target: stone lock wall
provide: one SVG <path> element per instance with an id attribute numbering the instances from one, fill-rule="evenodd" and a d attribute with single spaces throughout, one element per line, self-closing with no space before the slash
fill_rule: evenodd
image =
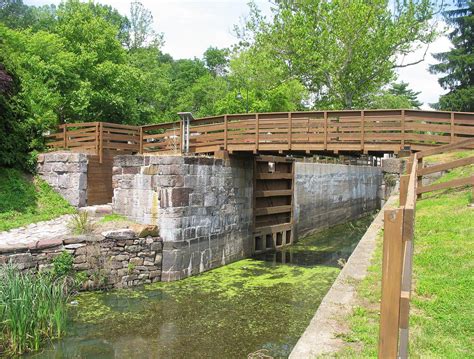
<path id="1" fill-rule="evenodd" d="M 160 281 L 161 277 L 162 247 L 162 238 L 150 236 L 139 238 L 133 230 L 125 229 L 105 232 L 101 235 L 86 235 L 74 236 L 70 235 L 36 242 L 28 245 L 19 246 L 16 248 L 0 246 L 0 264 L 12 263 L 21 271 L 38 271 L 51 268 L 53 259 L 64 251 L 71 253 L 74 259 L 73 267 L 78 272 L 83 272 L 87 274 L 87 279 L 84 283 L 84 289 L 123 288 Z"/>
<path id="2" fill-rule="evenodd" d="M 301 237 L 314 231 L 323 229 L 361 216 L 379 208 L 380 204 L 380 188 L 382 184 L 383 176 L 381 167 L 358 166 L 306 163 L 296 162 L 295 169 L 294 216 L 297 236 Z"/>
<path id="3" fill-rule="evenodd" d="M 72 206 L 79 207 L 85 206 L 87 201 L 87 169 L 88 161 L 87 154 L 83 153 L 77 153 L 66 151 L 56 151 L 58 152 L 42 153 L 38 157 L 37 171 L 41 178 L 46 181 L 49 185 L 66 199 Z"/>
<path id="4" fill-rule="evenodd" d="M 208 270 L 251 255 L 253 179 L 253 170 L 252 159 L 235 159 L 225 160 L 208 157 L 184 156 L 116 156 L 112 175 L 114 188 L 113 207 L 114 212 L 122 214 L 137 222 L 147 224 L 157 224 L 160 229 L 160 235 L 163 239 L 163 254 L 162 281 L 176 280 Z"/>

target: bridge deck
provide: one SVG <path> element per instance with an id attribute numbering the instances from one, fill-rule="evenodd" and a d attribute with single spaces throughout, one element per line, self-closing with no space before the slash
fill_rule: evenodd
<path id="1" fill-rule="evenodd" d="M 51 136 L 56 140 L 51 147 L 62 148 L 74 147 L 77 152 L 83 147 L 100 152 L 104 148 L 143 153 L 214 153 L 221 150 L 230 152 L 273 153 L 330 151 L 337 152 L 346 151 L 366 153 L 373 152 L 392 152 L 396 153 L 405 148 L 418 151 L 440 145 L 452 143 L 470 137 L 474 137 L 474 113 L 409 110 L 349 110 L 345 111 L 327 111 L 242 114 L 216 116 L 196 119 L 190 122 L 189 126 L 181 122 L 165 123 L 138 127 L 108 124 L 101 126 L 96 122 L 89 123 L 91 128 L 78 124 L 63 125 L 61 132 Z"/>

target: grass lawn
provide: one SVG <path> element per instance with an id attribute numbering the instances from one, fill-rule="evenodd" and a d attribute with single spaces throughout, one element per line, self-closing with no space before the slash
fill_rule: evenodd
<path id="1" fill-rule="evenodd" d="M 410 356 L 429 358 L 474 358 L 474 269 L 474 209 L 466 207 L 472 196 L 472 188 L 430 193 L 426 194 L 423 199 L 417 202 L 416 215 L 414 269 L 414 289 L 411 303 L 410 322 Z M 346 357 L 376 357 L 378 341 L 382 248 L 382 235 L 380 235 L 375 255 L 367 277 L 358 286 L 359 304 L 349 319 L 350 332 L 342 337 L 348 343 L 337 356 Z M 461 170 L 457 169 L 443 176 L 439 182 L 461 177 L 474 173 L 474 165 Z"/>
<path id="2" fill-rule="evenodd" d="M 0 168 L 0 231 L 3 231 L 41 221 L 49 220 L 64 214 L 70 213 L 74 213 L 75 209 L 71 206 L 45 182 L 37 177 L 28 177 L 21 172 L 15 169 Z"/>

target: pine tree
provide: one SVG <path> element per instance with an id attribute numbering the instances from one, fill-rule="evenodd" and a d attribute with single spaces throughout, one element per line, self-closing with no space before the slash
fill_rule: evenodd
<path id="1" fill-rule="evenodd" d="M 392 84 L 388 91 L 391 94 L 395 96 L 402 96 L 408 99 L 410 103 L 412 108 L 419 109 L 422 105 L 422 104 L 418 99 L 418 95 L 422 92 L 416 92 L 413 90 L 408 88 L 409 84 L 404 82 L 400 82 L 402 83 L 396 83 Z"/>
<path id="2" fill-rule="evenodd" d="M 447 94 L 440 96 L 439 102 L 433 107 L 443 110 L 470 111 L 474 111 L 474 13 L 474 2 L 467 0 L 457 0 L 457 8 L 445 12 L 445 18 L 447 22 L 453 29 L 448 35 L 454 47 L 450 51 L 434 54 L 432 56 L 441 63 L 430 66 L 430 72 L 438 74 L 445 74 L 438 81 L 443 88 L 450 91 Z"/>

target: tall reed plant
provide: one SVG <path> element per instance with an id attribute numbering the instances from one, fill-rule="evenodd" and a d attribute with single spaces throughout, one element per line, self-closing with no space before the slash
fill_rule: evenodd
<path id="1" fill-rule="evenodd" d="M 43 340 L 60 337 L 63 333 L 66 320 L 66 312 L 69 295 L 65 278 L 56 278 L 50 273 L 23 273 L 11 265 L 2 265 L 0 269 L 0 344 L 0 354 L 19 354 L 29 351 L 35 351 L 39 349 Z"/>

